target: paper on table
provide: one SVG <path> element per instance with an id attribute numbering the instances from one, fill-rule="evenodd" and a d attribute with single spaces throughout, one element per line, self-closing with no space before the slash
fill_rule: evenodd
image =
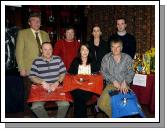
<path id="1" fill-rule="evenodd" d="M 137 74 L 135 74 L 133 81 L 133 85 L 138 85 L 139 86 L 146 87 L 146 83 L 147 75 Z"/>

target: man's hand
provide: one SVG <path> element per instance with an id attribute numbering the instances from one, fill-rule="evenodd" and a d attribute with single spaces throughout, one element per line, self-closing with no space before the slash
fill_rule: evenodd
<path id="1" fill-rule="evenodd" d="M 129 88 L 126 82 L 125 83 L 125 79 L 121 84 L 120 91 L 125 94 L 129 91 Z"/>
<path id="2" fill-rule="evenodd" d="M 57 89 L 59 85 L 59 82 L 54 82 L 56 83 L 50 84 L 50 89 L 52 92 L 55 91 L 56 87 Z"/>
<path id="3" fill-rule="evenodd" d="M 122 85 L 119 85 L 121 84 L 116 81 L 113 82 L 114 87 L 116 87 L 119 91 L 121 86 Z"/>
<path id="4" fill-rule="evenodd" d="M 127 87 L 121 87 L 120 90 L 120 92 L 126 94 L 129 90 L 129 88 Z"/>
<path id="5" fill-rule="evenodd" d="M 42 82 L 42 86 L 47 92 L 50 88 L 50 84 L 44 81 Z"/>
<path id="6" fill-rule="evenodd" d="M 27 71 L 25 69 L 21 69 L 23 70 L 20 70 L 20 76 L 25 77 L 27 76 Z"/>

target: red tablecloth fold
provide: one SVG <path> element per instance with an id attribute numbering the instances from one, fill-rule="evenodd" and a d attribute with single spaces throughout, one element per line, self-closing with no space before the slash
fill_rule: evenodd
<path id="1" fill-rule="evenodd" d="M 141 104 L 148 105 L 148 106 L 150 110 L 150 112 L 154 113 L 155 111 L 155 75 L 153 74 L 149 74 L 151 75 L 147 75 L 146 87 L 136 86 L 138 85 L 132 85 L 131 87 L 132 89 L 136 94 L 140 103 Z"/>
<path id="2" fill-rule="evenodd" d="M 72 101 L 72 98 L 69 92 L 64 92 L 64 88 L 61 86 L 53 92 L 49 93 L 45 90 L 41 87 L 43 86 L 37 85 L 32 85 L 31 88 L 29 96 L 27 102 L 31 102 L 42 101 L 56 101 L 60 100 L 67 101 Z"/>
<path id="3" fill-rule="evenodd" d="M 101 74 L 89 75 L 73 75 L 67 74 L 65 77 L 64 82 L 63 80 L 64 91 L 67 92 L 71 91 L 75 89 L 79 89 L 92 92 L 98 94 L 99 96 L 102 92 L 103 88 L 103 76 Z"/>

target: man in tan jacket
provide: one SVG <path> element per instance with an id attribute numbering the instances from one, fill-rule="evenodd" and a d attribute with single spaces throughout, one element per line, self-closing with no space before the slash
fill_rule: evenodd
<path id="1" fill-rule="evenodd" d="M 28 77 L 33 60 L 39 56 L 40 54 L 40 46 L 41 46 L 43 42 L 49 42 L 50 40 L 49 36 L 47 33 L 47 32 L 40 30 L 41 22 L 41 18 L 39 14 L 35 13 L 32 13 L 29 18 L 28 23 L 30 27 L 31 28 L 25 29 L 24 29 L 18 32 L 18 34 L 16 46 L 16 58 L 18 66 L 19 72 L 20 72 L 20 76 L 24 77 L 25 89 L 24 98 L 25 106 L 25 110 L 28 109 L 28 105 L 26 104 L 27 96 L 29 92 L 29 89 L 31 85 L 31 83 Z"/>

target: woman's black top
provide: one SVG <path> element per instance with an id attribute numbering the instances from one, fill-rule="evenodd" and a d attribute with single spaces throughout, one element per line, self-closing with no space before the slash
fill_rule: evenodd
<path id="1" fill-rule="evenodd" d="M 72 62 L 70 67 L 68 71 L 68 73 L 73 74 L 78 74 L 78 70 L 79 66 L 80 63 L 78 58 L 75 58 Z M 96 67 L 93 62 L 89 65 L 91 65 L 91 73 L 96 73 L 97 72 L 95 67 Z"/>
<path id="2" fill-rule="evenodd" d="M 94 65 L 95 63 L 95 68 L 96 70 L 94 71 L 100 71 L 101 64 L 102 58 L 103 58 L 105 54 L 109 53 L 109 51 L 108 47 L 107 42 L 101 39 L 99 45 L 100 46 L 95 46 L 94 43 L 94 39 L 92 39 L 88 41 L 88 43 L 90 46 L 90 52 L 92 56 L 92 60 Z"/>

